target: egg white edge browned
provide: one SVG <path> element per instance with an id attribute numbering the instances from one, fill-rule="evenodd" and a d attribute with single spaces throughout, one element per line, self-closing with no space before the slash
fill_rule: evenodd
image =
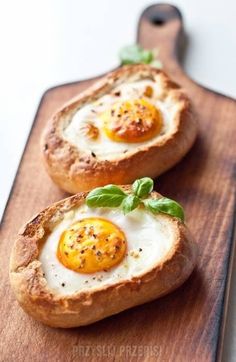
<path id="1" fill-rule="evenodd" d="M 85 91 L 81 93 L 67 104 L 50 119 L 43 134 L 41 141 L 41 146 L 45 165 L 48 172 L 54 182 L 61 188 L 70 193 L 74 193 L 82 191 L 86 191 L 98 186 L 103 186 L 109 183 L 120 184 L 129 184 L 135 179 L 147 176 L 154 178 L 169 169 L 182 159 L 194 143 L 197 133 L 197 122 L 189 99 L 184 91 L 175 83 L 161 70 L 153 68 L 148 65 L 128 65 L 120 68 L 110 73 Z M 116 85 L 126 81 L 134 75 L 139 79 L 150 78 L 155 81 L 156 75 L 161 81 L 163 99 L 171 95 L 174 102 L 178 109 L 173 120 L 173 129 L 170 133 L 163 136 L 151 145 L 145 145 L 140 149 L 127 152 L 112 160 L 99 160 L 91 154 L 82 150 L 68 142 L 62 135 L 63 130 L 77 110 L 85 105 L 94 101 L 113 89 Z"/>
<path id="2" fill-rule="evenodd" d="M 10 262 L 10 281 L 17 300 L 24 310 L 34 318 L 52 327 L 60 327 L 64 328 L 75 327 L 89 324 L 132 307 L 152 300 L 167 294 L 181 285 L 190 275 L 196 263 L 197 253 L 197 246 L 185 224 L 176 218 L 162 214 L 162 217 L 166 217 L 173 226 L 175 231 L 175 241 L 167 255 L 150 270 L 138 277 L 93 289 L 68 295 L 56 294 L 48 287 L 39 259 L 40 245 L 53 225 L 62 220 L 64 214 L 71 209 L 84 203 L 87 193 L 83 192 L 53 204 L 41 212 L 24 226 L 20 232 L 12 250 Z M 153 191 L 150 197 L 155 198 L 161 197 L 161 195 Z M 123 190 L 130 192 L 130 186 L 122 186 Z"/>

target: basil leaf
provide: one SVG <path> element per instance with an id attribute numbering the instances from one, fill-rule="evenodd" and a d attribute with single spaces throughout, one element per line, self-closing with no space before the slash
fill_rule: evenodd
<path id="1" fill-rule="evenodd" d="M 142 63 L 147 64 L 151 63 L 154 57 L 153 56 L 153 52 L 149 50 L 142 49 L 139 45 L 135 45 L 127 46 L 121 49 L 120 54 L 121 65 L 130 64 L 137 64 Z"/>
<path id="2" fill-rule="evenodd" d="M 142 49 L 140 53 L 141 61 L 142 63 L 147 64 L 151 63 L 153 59 L 153 54 L 151 50 L 146 50 Z"/>
<path id="3" fill-rule="evenodd" d="M 155 214 L 156 213 L 165 213 L 178 218 L 183 221 L 184 221 L 184 211 L 181 205 L 176 202 L 176 201 L 163 197 L 164 198 L 154 199 L 148 199 L 144 201 L 145 207 L 150 211 Z"/>
<path id="4" fill-rule="evenodd" d="M 154 183 L 152 179 L 148 177 L 144 177 L 135 181 L 132 186 L 132 189 L 135 195 L 141 198 L 147 196 L 153 189 Z"/>
<path id="5" fill-rule="evenodd" d="M 114 185 L 106 185 L 108 186 L 100 187 L 96 188 L 89 193 L 86 198 L 86 204 L 90 207 L 116 207 L 120 206 L 122 202 L 127 195 L 127 194 L 123 192 L 120 188 Z"/>
<path id="6" fill-rule="evenodd" d="M 121 206 L 123 211 L 125 215 L 126 214 L 130 212 L 135 209 L 139 205 L 141 201 L 140 200 L 137 196 L 133 195 L 128 195 L 123 201 Z"/>

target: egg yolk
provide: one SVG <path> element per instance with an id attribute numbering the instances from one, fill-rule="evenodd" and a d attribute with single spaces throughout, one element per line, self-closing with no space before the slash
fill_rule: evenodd
<path id="1" fill-rule="evenodd" d="M 108 137 L 114 141 L 119 142 L 137 143 L 149 140 L 159 133 L 162 127 L 163 122 L 160 110 L 143 98 L 121 102 L 113 104 L 112 108 L 102 114 L 104 132 Z"/>
<path id="2" fill-rule="evenodd" d="M 59 242 L 57 252 L 57 256 L 60 262 L 66 267 L 80 273 L 92 273 L 107 270 L 116 265 L 123 259 L 126 251 L 126 239 L 124 234 L 121 229 L 111 222 L 105 219 L 99 218 L 86 218 L 76 222 L 68 229 L 62 233 Z"/>

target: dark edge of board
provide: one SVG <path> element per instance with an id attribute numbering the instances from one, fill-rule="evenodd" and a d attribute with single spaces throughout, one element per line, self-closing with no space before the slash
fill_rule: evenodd
<path id="1" fill-rule="evenodd" d="M 225 286 L 223 293 L 223 299 L 221 307 L 220 320 L 220 329 L 218 335 L 218 339 L 215 359 L 217 362 L 221 362 L 224 348 L 224 341 L 227 318 L 229 301 L 230 297 L 230 293 L 232 281 L 232 274 L 235 255 L 236 247 L 236 193 L 234 190 L 234 206 L 232 218 L 232 223 L 229 231 L 230 235 L 229 236 L 230 241 L 229 252 L 227 257 L 228 263 L 225 267 L 225 273 L 226 277 Z"/>

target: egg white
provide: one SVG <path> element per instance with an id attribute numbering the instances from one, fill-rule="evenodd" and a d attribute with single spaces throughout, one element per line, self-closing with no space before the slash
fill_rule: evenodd
<path id="1" fill-rule="evenodd" d="M 47 237 L 43 244 L 39 257 L 44 274 L 47 281 L 48 287 L 56 293 L 63 295 L 69 295 L 74 293 L 106 286 L 110 285 L 142 275 L 153 268 L 168 252 L 173 244 L 174 240 L 174 236 L 173 227 L 166 217 L 160 214 L 157 219 L 150 213 L 142 209 L 136 209 L 127 215 L 124 215 L 120 209 L 100 208 L 94 209 L 88 208 L 85 204 L 65 214 L 63 220 L 58 223 Z M 108 219 L 122 229 L 125 234 L 127 242 L 127 253 L 121 263 L 105 272 L 98 272 L 91 274 L 81 274 L 66 268 L 57 258 L 57 248 L 60 236 L 63 231 L 70 227 L 72 223 L 87 217 L 100 217 Z"/>
<path id="2" fill-rule="evenodd" d="M 143 79 L 145 80 L 136 81 L 122 84 L 112 89 L 112 93 L 103 96 L 95 102 L 86 105 L 77 111 L 63 131 L 62 136 L 73 145 L 86 152 L 95 153 L 96 157 L 102 160 L 111 160 L 116 158 L 127 152 L 142 149 L 142 147 L 153 144 L 165 134 L 167 134 L 171 132 L 173 128 L 173 123 L 172 121 L 177 111 L 177 107 L 169 97 L 165 98 L 164 100 L 160 100 L 160 95 L 161 91 L 160 84 L 149 79 Z M 112 107 L 115 103 L 139 98 L 140 97 L 145 98 L 150 103 L 160 109 L 163 119 L 163 125 L 160 134 L 148 141 L 138 143 L 116 142 L 108 138 L 102 128 L 103 122 L 100 116 L 104 112 Z M 93 123 L 100 131 L 100 136 L 94 140 L 88 138 L 81 131 L 81 127 L 87 124 L 88 121 Z M 151 98 L 145 97 L 143 95 L 147 86 L 151 86 L 153 90 L 153 94 Z M 120 92 L 120 96 L 115 96 L 114 92 Z"/>

